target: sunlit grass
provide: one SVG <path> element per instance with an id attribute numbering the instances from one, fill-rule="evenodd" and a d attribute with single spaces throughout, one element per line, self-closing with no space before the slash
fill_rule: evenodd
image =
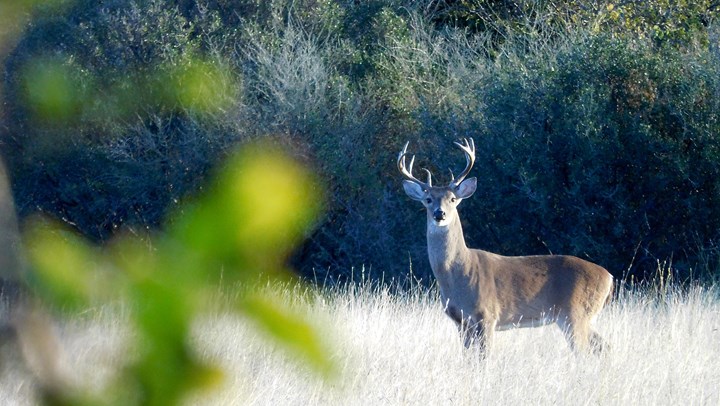
<path id="1" fill-rule="evenodd" d="M 238 404 L 276 405 L 335 404 L 359 405 L 374 404 L 647 404 L 718 404 L 720 398 L 720 301 L 716 289 L 699 287 L 683 290 L 672 288 L 661 302 L 655 292 L 622 290 L 620 297 L 601 313 L 596 329 L 611 343 L 611 350 L 599 357 L 578 355 L 571 352 L 556 326 L 499 332 L 493 352 L 483 361 L 475 350 L 465 351 L 453 324 L 443 313 L 435 293 L 419 289 L 407 294 L 393 294 L 387 289 L 359 285 L 328 292 L 282 285 L 256 288 L 260 294 L 277 296 L 308 317 L 333 328 L 323 333 L 333 345 L 325 350 L 338 368 L 332 380 L 321 380 L 256 329 L 248 318 L 217 310 L 206 314 L 193 325 L 194 348 L 201 358 L 221 366 L 226 372 L 223 380 L 210 390 L 194 393 L 185 403 L 217 405 Z M 101 387 L 108 379 L 108 365 L 132 355 L 118 349 L 129 334 L 121 308 L 95 308 L 79 320 L 71 320 L 60 329 L 72 372 L 86 377 L 99 370 L 93 384 Z M 24 401 L 32 396 L 22 376 L 16 374 L 2 380 L 0 401 Z M 220 301 L 233 296 L 232 289 L 224 288 Z"/>

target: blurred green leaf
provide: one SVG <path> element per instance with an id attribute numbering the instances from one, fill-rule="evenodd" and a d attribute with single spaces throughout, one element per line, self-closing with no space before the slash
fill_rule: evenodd
<path id="1" fill-rule="evenodd" d="M 37 119 L 43 122 L 66 122 L 75 118 L 80 113 L 82 100 L 81 88 L 70 67 L 61 58 L 36 58 L 27 66 L 23 76 L 23 84 L 24 96 L 26 103 Z"/>
<path id="2" fill-rule="evenodd" d="M 190 347 L 190 324 L 196 314 L 193 301 L 188 299 L 185 291 L 176 289 L 176 284 L 167 284 L 168 280 L 145 279 L 135 285 L 134 298 L 137 307 L 135 317 L 140 336 L 139 344 L 140 360 L 131 367 L 130 379 L 137 376 L 143 404 L 154 405 L 176 404 L 190 391 L 202 388 L 217 381 L 221 375 L 216 369 L 199 360 Z"/>
<path id="3" fill-rule="evenodd" d="M 295 244 L 314 219 L 321 206 L 323 196 L 319 186 L 305 169 L 286 155 L 277 150 L 253 147 L 244 150 L 242 154 L 232 161 L 227 174 L 232 175 L 224 179 L 228 193 L 224 198 L 236 204 L 237 210 L 232 213 L 236 228 L 233 239 L 247 260 L 257 263 L 277 264 L 277 260 L 283 261 L 282 256 Z"/>
<path id="4" fill-rule="evenodd" d="M 313 325 L 272 298 L 246 292 L 261 274 L 272 276 L 274 280 L 286 273 L 283 267 L 286 256 L 307 230 L 321 206 L 320 189 L 311 173 L 285 154 L 266 145 L 251 145 L 230 158 L 208 193 L 183 206 L 173 219 L 167 233 L 154 237 L 122 234 L 101 249 L 93 247 L 81 238 L 53 222 L 38 220 L 30 223 L 26 235 L 34 268 L 33 283 L 39 293 L 56 306 L 80 309 L 93 303 L 119 296 L 130 305 L 131 320 L 135 328 L 132 346 L 138 354 L 124 369 L 108 394 L 108 399 L 121 399 L 122 404 L 166 405 L 179 404 L 190 391 L 211 387 L 222 379 L 222 372 L 197 355 L 192 346 L 191 327 L 196 318 L 211 309 L 208 298 L 218 292 L 220 282 L 239 286 L 240 293 L 227 308 L 243 312 L 287 349 L 325 376 L 332 370 L 332 365 Z M 63 394 L 48 393 L 47 404 L 62 404 L 66 399 Z M 103 267 L 113 267 L 113 276 L 98 270 Z"/>
<path id="5" fill-rule="evenodd" d="M 233 91 L 237 86 L 232 79 L 232 73 L 226 68 L 217 63 L 198 59 L 194 59 L 185 62 L 172 75 L 173 84 L 170 88 L 176 92 L 175 97 L 181 106 L 194 111 L 209 113 L 226 109 L 235 97 Z"/>
<path id="6" fill-rule="evenodd" d="M 99 265 L 98 252 L 80 237 L 63 229 L 56 223 L 38 218 L 29 221 L 26 234 L 27 248 L 33 268 L 33 272 L 30 277 L 31 287 L 37 290 L 43 298 L 55 307 L 62 310 L 78 310 L 87 306 L 91 298 L 99 293 L 97 279 L 93 274 Z"/>
<path id="7" fill-rule="evenodd" d="M 176 218 L 170 234 L 186 244 L 190 254 L 205 254 L 205 258 L 222 258 L 229 269 L 224 269 L 226 277 L 242 280 L 248 276 L 245 272 L 272 272 L 280 268 L 290 250 L 299 240 L 314 220 L 321 207 L 323 195 L 319 186 L 309 172 L 298 163 L 280 151 L 262 144 L 246 146 L 239 154 L 231 157 L 208 194 L 187 206 L 184 213 Z"/>
<path id="8" fill-rule="evenodd" d="M 328 356 L 327 347 L 323 346 L 315 326 L 307 322 L 304 317 L 291 311 L 278 300 L 272 297 L 255 295 L 251 295 L 244 298 L 240 303 L 240 309 L 276 340 L 291 349 L 297 355 L 307 362 L 325 377 L 330 377 L 335 369 Z"/>

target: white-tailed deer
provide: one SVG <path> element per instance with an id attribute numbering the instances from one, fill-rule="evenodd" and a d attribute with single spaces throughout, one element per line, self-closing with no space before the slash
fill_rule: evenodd
<path id="1" fill-rule="evenodd" d="M 458 145 L 466 156 L 466 167 L 457 179 L 453 179 L 448 186 L 432 186 L 432 176 L 429 170 L 423 169 L 427 174 L 427 182 L 420 181 L 412 173 L 414 158 L 406 166 L 407 142 L 398 157 L 397 166 L 404 177 L 403 186 L 407 195 L 425 206 L 427 214 L 427 241 L 429 261 L 439 287 L 446 314 L 457 323 L 465 338 L 465 347 L 476 341 L 483 349 L 491 343 L 494 331 L 518 327 L 533 327 L 556 322 L 564 333 L 571 347 L 579 351 L 601 351 L 604 340 L 591 328 L 591 323 L 612 295 L 613 277 L 602 267 L 573 256 L 552 255 L 507 257 L 477 249 L 469 249 L 466 245 L 457 207 L 460 202 L 473 194 L 478 186 L 476 177 L 465 179 L 470 172 L 475 160 L 475 143 L 471 140 Z"/>

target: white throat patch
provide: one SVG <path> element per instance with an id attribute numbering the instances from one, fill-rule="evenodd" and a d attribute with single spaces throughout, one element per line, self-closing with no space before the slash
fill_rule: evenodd
<path id="1" fill-rule="evenodd" d="M 446 219 L 439 221 L 439 222 L 433 219 L 430 223 L 430 227 L 436 229 L 444 229 L 448 227 L 451 223 L 452 222 L 451 218 L 446 218 Z"/>

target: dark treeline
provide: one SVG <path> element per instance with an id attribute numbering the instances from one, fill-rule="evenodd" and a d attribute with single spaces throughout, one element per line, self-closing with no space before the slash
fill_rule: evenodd
<path id="1" fill-rule="evenodd" d="M 720 52 L 714 2 L 519 1 L 281 0 L 110 0 L 65 2 L 62 7 L 38 6 L 31 22 L 5 61 L 0 146 L 11 173 L 13 190 L 21 217 L 40 211 L 61 219 L 96 241 L 106 241 L 121 229 L 145 232 L 159 227 L 176 206 L 202 189 L 217 163 L 235 146 L 262 138 L 275 141 L 312 167 L 325 184 L 325 214 L 292 259 L 301 273 L 321 281 L 334 281 L 365 272 L 365 277 L 404 280 L 412 268 L 414 278 L 430 280 L 425 248 L 425 214 L 403 194 L 394 159 L 406 140 L 419 153 L 417 167 L 426 167 L 448 182 L 450 169 L 460 170 L 465 162 L 451 142 L 472 136 L 479 148 L 472 175 L 479 178 L 478 192 L 460 208 L 469 245 L 507 255 L 558 253 L 577 255 L 607 267 L 617 277 L 654 275 L 662 262 L 680 277 L 717 278 L 720 261 Z"/>

